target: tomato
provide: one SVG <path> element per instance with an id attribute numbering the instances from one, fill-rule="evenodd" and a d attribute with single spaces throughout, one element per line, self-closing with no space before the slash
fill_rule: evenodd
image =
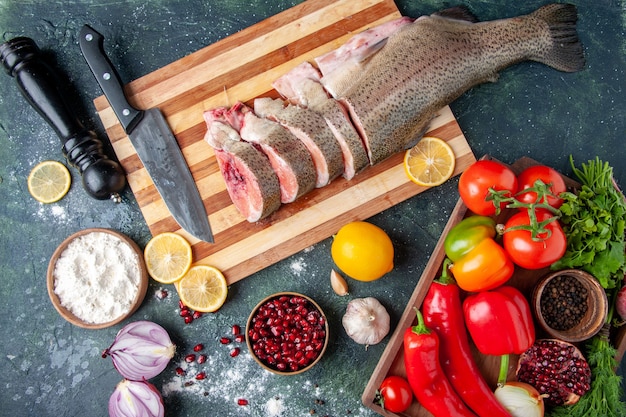
<path id="1" fill-rule="evenodd" d="M 538 198 L 537 193 L 533 191 L 524 192 L 522 191 L 533 186 L 537 180 L 541 180 L 546 185 L 550 184 L 549 191 L 555 196 L 545 196 L 542 202 L 546 203 L 555 208 L 559 208 L 564 201 L 557 196 L 566 191 L 566 186 L 562 176 L 554 169 L 550 167 L 542 165 L 532 166 L 526 169 L 518 176 L 518 180 L 520 193 L 516 196 L 520 202 L 528 204 L 536 202 Z"/>
<path id="2" fill-rule="evenodd" d="M 388 376 L 382 383 L 380 387 L 379 392 L 381 399 L 381 405 L 384 409 L 394 413 L 400 413 L 406 411 L 413 401 L 413 393 L 409 384 L 405 378 L 398 376 Z"/>
<path id="3" fill-rule="evenodd" d="M 508 230 L 511 228 L 519 226 L 528 226 L 530 222 L 528 211 L 520 211 L 512 216 L 505 224 L 505 232 L 503 236 L 503 246 L 515 264 L 527 269 L 540 269 L 548 266 L 560 259 L 566 251 L 567 243 L 565 234 L 557 219 L 549 223 L 544 227 L 550 232 L 549 237 L 546 232 L 538 234 L 538 240 L 533 240 L 530 230 Z M 537 220 L 540 222 L 546 221 L 552 215 L 546 211 L 541 210 L 536 212 Z"/>
<path id="4" fill-rule="evenodd" d="M 495 214 L 496 210 L 495 204 L 491 201 L 486 201 L 486 198 L 489 194 L 489 189 L 492 188 L 497 191 L 503 191 L 505 196 L 509 197 L 517 192 L 518 188 L 518 182 L 517 177 L 513 171 L 504 164 L 491 160 L 479 160 L 466 169 L 460 176 L 458 189 L 461 197 L 466 206 L 474 213 L 487 216 Z M 500 204 L 502 210 L 506 204 Z"/>

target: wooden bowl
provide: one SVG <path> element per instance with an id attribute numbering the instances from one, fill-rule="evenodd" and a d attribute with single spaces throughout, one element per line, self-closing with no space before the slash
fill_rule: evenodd
<path id="1" fill-rule="evenodd" d="M 109 327 L 119 323 L 133 314 L 142 303 L 146 293 L 149 279 L 142 251 L 136 243 L 126 235 L 112 230 L 101 228 L 89 228 L 73 234 L 67 238 L 57 247 L 50 260 L 47 271 L 47 285 L 48 293 L 53 305 L 60 315 L 69 322 L 80 327 L 90 329 L 100 329 Z M 83 320 L 62 304 L 60 298 L 55 292 L 55 269 L 57 262 L 62 254 L 75 239 L 91 234 L 92 233 L 106 233 L 120 240 L 122 244 L 128 245 L 133 252 L 137 255 L 137 260 L 140 277 L 135 296 L 132 302 L 127 310 L 119 316 L 109 321 L 95 323 Z"/>
<path id="2" fill-rule="evenodd" d="M 295 375 L 307 371 L 317 364 L 322 357 L 329 343 L 329 324 L 323 311 L 317 303 L 309 297 L 299 293 L 293 292 L 280 292 L 271 295 L 265 298 L 254 307 L 247 321 L 245 332 L 246 342 L 251 355 L 258 364 L 265 369 L 273 373 L 281 375 Z M 309 307 L 311 306 L 318 311 L 325 324 L 323 324 L 325 332 L 323 344 L 316 358 L 307 365 L 296 370 L 284 369 L 286 370 L 280 370 L 261 359 L 255 354 L 253 347 L 253 341 L 251 340 L 250 331 L 253 325 L 253 320 L 261 307 L 273 300 L 276 300 L 283 296 L 292 297 L 300 297 L 306 300 Z"/>
<path id="3" fill-rule="evenodd" d="M 583 341 L 589 339 L 598 333 L 602 328 L 605 323 L 608 312 L 608 302 L 605 290 L 602 288 L 597 279 L 590 274 L 581 270 L 573 269 L 568 269 L 559 271 L 549 274 L 538 281 L 534 289 L 532 299 L 532 306 L 535 317 L 538 323 L 543 330 L 552 337 L 558 339 L 574 343 Z M 559 330 L 551 328 L 547 323 L 544 317 L 541 304 L 541 297 L 549 282 L 560 276 L 568 276 L 578 280 L 587 291 L 587 311 L 577 324 L 567 330 Z"/>

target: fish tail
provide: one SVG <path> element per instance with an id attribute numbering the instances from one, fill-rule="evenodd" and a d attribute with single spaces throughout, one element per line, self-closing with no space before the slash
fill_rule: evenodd
<path id="1" fill-rule="evenodd" d="M 552 40 L 552 47 L 544 51 L 541 56 L 536 57 L 536 60 L 541 62 L 554 68 L 566 72 L 574 72 L 582 70 L 585 65 L 585 60 L 582 45 L 576 32 L 577 12 L 576 6 L 571 4 L 550 4 L 540 8 L 533 13 L 531 15 L 544 21 L 548 24 L 550 36 Z"/>

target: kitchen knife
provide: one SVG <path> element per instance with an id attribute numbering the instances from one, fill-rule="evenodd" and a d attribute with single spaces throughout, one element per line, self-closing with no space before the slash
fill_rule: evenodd
<path id="1" fill-rule="evenodd" d="M 130 105 L 125 95 L 120 77 L 104 51 L 104 37 L 87 24 L 80 31 L 79 44 L 84 57 L 110 104 L 171 214 L 181 227 L 198 239 L 213 243 L 213 237 L 205 207 L 176 139 L 158 107 L 140 111 Z"/>

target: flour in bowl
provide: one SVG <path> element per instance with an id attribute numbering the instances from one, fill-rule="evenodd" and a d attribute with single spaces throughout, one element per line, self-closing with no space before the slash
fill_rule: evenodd
<path id="1" fill-rule="evenodd" d="M 116 236 L 103 232 L 91 232 L 72 240 L 55 263 L 54 274 L 54 291 L 62 305 L 80 319 L 88 323 L 98 324 L 110 322 L 122 316 L 130 310 L 139 290 L 141 275 L 139 257 L 128 243 Z"/>

